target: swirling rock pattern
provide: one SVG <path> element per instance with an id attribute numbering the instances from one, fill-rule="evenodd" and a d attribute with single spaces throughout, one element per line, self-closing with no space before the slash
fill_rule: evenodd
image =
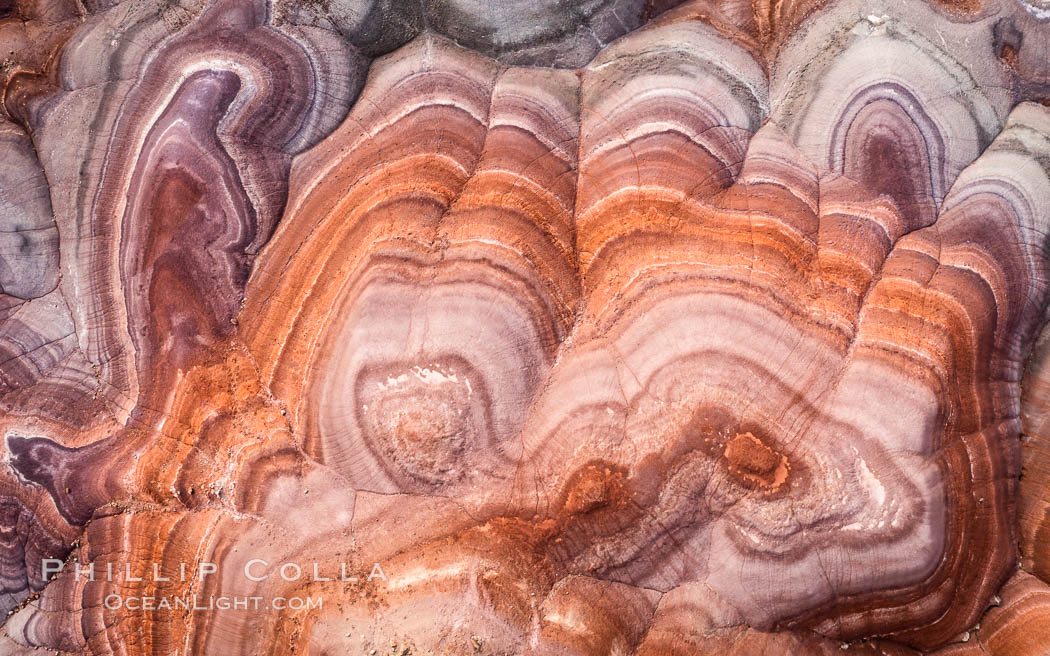
<path id="1" fill-rule="evenodd" d="M 114 654 L 394 653 L 509 654 L 1041 654 L 1050 650 L 1050 421 L 1050 337 L 1041 337 L 1050 297 L 1050 12 L 1037 1 L 643 2 L 639 0 L 522 3 L 211 0 L 70 3 L 42 0 L 0 4 L 0 377 L 0 611 L 0 652 Z"/>

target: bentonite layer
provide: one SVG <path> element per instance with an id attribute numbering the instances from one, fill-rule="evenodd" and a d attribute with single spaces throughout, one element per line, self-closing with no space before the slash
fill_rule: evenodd
<path id="1" fill-rule="evenodd" d="M 836 654 L 1019 656 L 1050 654 L 1050 331 L 1040 338 L 1050 297 L 1050 4 L 1045 0 L 525 0 L 0 0 L 0 617 L 0 654 L 469 654 L 613 656 Z M 213 599 L 258 599 L 251 608 L 206 606 Z M 273 599 L 323 600 L 297 608 Z"/>

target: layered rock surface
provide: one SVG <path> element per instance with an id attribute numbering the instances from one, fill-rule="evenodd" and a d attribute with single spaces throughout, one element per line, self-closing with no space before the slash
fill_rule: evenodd
<path id="1" fill-rule="evenodd" d="M 1050 603 L 1050 369 L 1045 335 L 1050 221 L 1050 11 L 1038 2 L 708 2 L 466 3 L 196 1 L 69 3 L 41 1 L 0 5 L 0 222 L 0 413 L 4 463 L 0 488 L 0 652 L 208 654 L 300 653 L 605 654 L 1040 654 L 1048 650 Z"/>

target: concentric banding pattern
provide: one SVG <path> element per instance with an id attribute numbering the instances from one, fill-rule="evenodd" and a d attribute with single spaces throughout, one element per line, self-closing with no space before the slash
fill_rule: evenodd
<path id="1" fill-rule="evenodd" d="M 22 3 L 0 24 L 0 155 L 0 398 L 0 609 L 12 613 L 0 632 L 0 652 L 255 654 L 259 653 L 548 654 L 866 653 L 1005 656 L 1046 651 L 1046 632 L 1022 628 L 1048 615 L 1046 361 L 1050 204 L 1050 73 L 1039 55 L 1050 25 L 1024 3 L 706 2 L 477 3 L 357 1 L 149 0 L 133 3 Z M 110 607 L 111 598 L 324 598 L 323 606 L 241 610 Z M 39 572 L 42 558 L 66 558 L 67 568 L 50 582 Z M 70 564 L 90 562 L 114 575 L 84 579 Z"/>

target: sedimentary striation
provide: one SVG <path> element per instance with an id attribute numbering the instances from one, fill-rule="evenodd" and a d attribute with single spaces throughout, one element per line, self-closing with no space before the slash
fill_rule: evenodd
<path id="1" fill-rule="evenodd" d="M 4 463 L 0 475 L 0 652 L 114 654 L 394 653 L 401 654 L 1041 654 L 1050 650 L 1050 337 L 1044 335 L 1050 268 L 1050 8 L 1038 0 L 762 2 L 604 0 L 524 3 L 210 0 L 96 2 L 0 1 L 0 419 Z"/>

